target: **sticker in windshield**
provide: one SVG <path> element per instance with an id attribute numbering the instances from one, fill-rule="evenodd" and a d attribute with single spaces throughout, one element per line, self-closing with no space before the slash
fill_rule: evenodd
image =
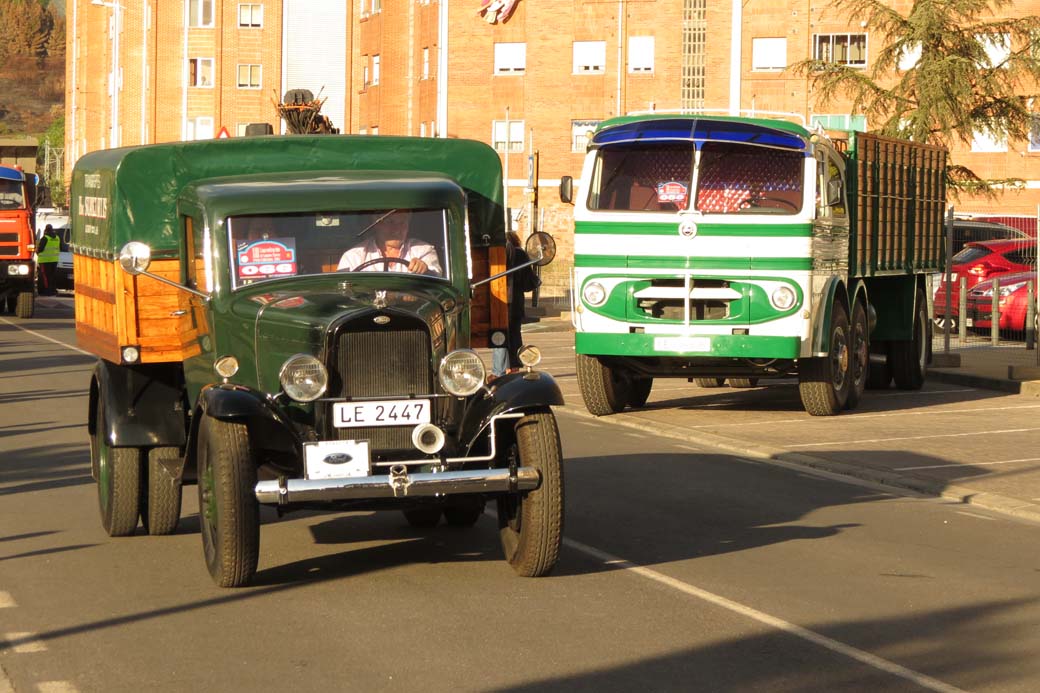
<path id="1" fill-rule="evenodd" d="M 688 187 L 683 183 L 676 181 L 671 181 L 658 184 L 656 188 L 657 192 L 658 201 L 662 203 L 670 202 L 674 203 L 679 207 L 685 207 L 686 201 L 688 194 Z"/>
<path id="2" fill-rule="evenodd" d="M 243 284 L 263 279 L 296 276 L 298 269 L 294 238 L 278 238 L 239 243 L 237 247 L 238 268 L 237 272 L 238 278 Z"/>

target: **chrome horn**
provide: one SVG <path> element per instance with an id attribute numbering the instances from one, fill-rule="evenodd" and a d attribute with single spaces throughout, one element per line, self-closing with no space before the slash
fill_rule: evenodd
<path id="1" fill-rule="evenodd" d="M 445 440 L 445 436 L 442 430 L 433 424 L 427 423 L 416 425 L 412 432 L 411 437 L 413 445 L 420 451 L 426 454 L 436 454 L 443 448 Z"/>

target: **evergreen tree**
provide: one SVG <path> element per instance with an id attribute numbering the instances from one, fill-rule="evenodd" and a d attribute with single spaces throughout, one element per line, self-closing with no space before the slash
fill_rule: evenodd
<path id="1" fill-rule="evenodd" d="M 904 16 L 881 0 L 836 0 L 831 7 L 851 20 L 865 20 L 872 31 L 872 45 L 880 47 L 869 70 L 811 58 L 790 67 L 810 78 L 816 102 L 822 104 L 841 96 L 851 100 L 851 113 L 862 114 L 883 134 L 950 146 L 955 140 L 970 145 L 977 132 L 1010 142 L 1026 141 L 1040 114 L 1040 100 L 1035 101 L 1040 81 L 1040 16 L 1000 19 L 996 15 L 1013 10 L 1013 0 L 916 0 Z M 950 167 L 950 185 L 965 192 L 986 192 L 995 186 L 1016 181 L 983 181 L 968 168 L 955 165 Z"/>

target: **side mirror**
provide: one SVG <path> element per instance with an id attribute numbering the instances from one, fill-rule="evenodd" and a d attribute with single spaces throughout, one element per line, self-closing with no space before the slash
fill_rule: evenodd
<path id="1" fill-rule="evenodd" d="M 837 178 L 830 178 L 827 183 L 827 195 L 828 205 L 831 206 L 840 205 L 842 201 L 842 181 Z"/>
<path id="2" fill-rule="evenodd" d="M 568 204 L 573 204 L 573 178 L 570 176 L 562 176 L 559 187 L 559 197 L 562 202 Z"/>
<path id="3" fill-rule="evenodd" d="M 150 248 L 147 244 L 136 241 L 132 241 L 123 246 L 119 253 L 119 262 L 124 271 L 135 276 L 147 271 L 150 265 Z"/>
<path id="4" fill-rule="evenodd" d="M 544 232 L 534 232 L 527 240 L 525 244 L 525 250 L 535 265 L 542 267 L 552 262 L 556 254 L 556 245 L 552 236 Z"/>

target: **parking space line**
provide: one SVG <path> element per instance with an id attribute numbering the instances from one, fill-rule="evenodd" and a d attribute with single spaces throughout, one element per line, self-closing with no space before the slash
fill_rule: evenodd
<path id="1" fill-rule="evenodd" d="M 911 682 L 929 690 L 945 693 L 963 693 L 961 689 L 824 635 L 687 583 L 649 568 L 644 567 L 577 541 L 565 538 L 563 544 L 616 569 L 627 571 L 757 622 L 814 644 L 884 672 Z"/>
<path id="2" fill-rule="evenodd" d="M 69 681 L 48 681 L 41 682 L 36 685 L 37 690 L 41 693 L 78 693 L 78 689 Z"/>
<path id="3" fill-rule="evenodd" d="M 1040 461 L 1040 458 L 1022 458 L 1018 459 L 988 462 L 970 462 L 971 467 L 980 466 L 990 466 L 1016 463 L 1035 462 Z M 894 471 L 901 471 L 942 468 L 963 467 L 965 463 L 950 463 L 952 464 L 930 465 L 903 467 L 894 468 Z"/>
<path id="4" fill-rule="evenodd" d="M 847 445 L 865 443 L 874 443 L 907 440 L 916 440 L 955 437 L 960 437 L 1038 431 L 1040 427 L 994 430 L 971 432 L 965 432 L 916 436 L 890 437 L 883 438 L 850 440 L 846 439 L 834 441 L 796 444 L 791 444 L 784 446 L 790 448 L 796 448 L 819 447 L 833 445 Z"/>
<path id="5" fill-rule="evenodd" d="M 0 608 L 6 608 L 15 607 L 16 604 L 12 596 L 8 592 L 0 590 Z"/>
<path id="6" fill-rule="evenodd" d="M 4 646 L 10 648 L 13 652 L 22 654 L 29 653 L 43 652 L 47 650 L 46 644 L 40 639 L 36 633 L 30 632 L 13 632 L 4 634 Z"/>
<path id="7" fill-rule="evenodd" d="M 26 328 L 17 323 L 5 318 L 0 318 L 0 322 L 10 325 L 29 334 L 88 356 L 94 357 L 96 355 L 38 332 Z"/>

